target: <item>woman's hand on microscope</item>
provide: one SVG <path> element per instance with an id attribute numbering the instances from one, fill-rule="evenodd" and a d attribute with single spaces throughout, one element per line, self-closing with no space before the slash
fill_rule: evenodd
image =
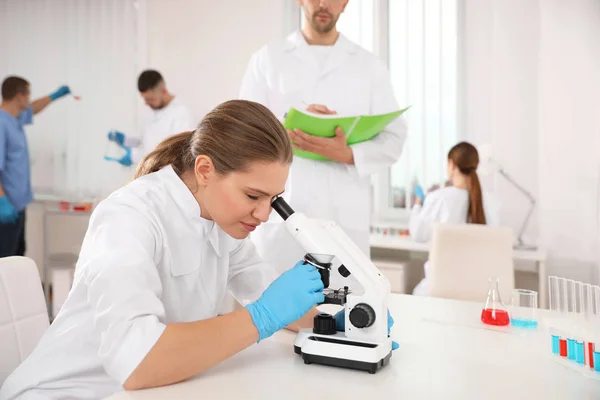
<path id="1" fill-rule="evenodd" d="M 258 300 L 246 306 L 259 333 L 259 341 L 264 339 L 301 318 L 316 305 L 324 301 L 323 290 L 324 286 L 319 273 L 313 265 L 299 261 L 294 267 L 281 275 L 266 289 Z"/>

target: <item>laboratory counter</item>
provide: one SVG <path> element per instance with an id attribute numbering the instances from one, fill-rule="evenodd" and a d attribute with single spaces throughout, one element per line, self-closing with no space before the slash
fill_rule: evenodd
<path id="1" fill-rule="evenodd" d="M 109 400 L 208 399 L 305 399 L 319 397 L 342 399 L 369 399 L 378 398 L 401 399 L 487 399 L 600 399 L 600 381 L 586 376 L 555 361 L 551 352 L 551 342 L 544 323 L 544 316 L 550 316 L 550 311 L 540 310 L 539 327 L 535 330 L 520 329 L 512 327 L 491 327 L 480 322 L 482 304 L 460 301 L 404 295 L 391 295 L 389 308 L 396 321 L 391 336 L 401 347 L 394 352 L 389 364 L 375 374 L 314 364 L 306 365 L 293 349 L 294 333 L 282 330 L 271 338 L 254 345 L 197 377 L 175 385 L 133 392 L 122 392 L 112 396 Z"/>

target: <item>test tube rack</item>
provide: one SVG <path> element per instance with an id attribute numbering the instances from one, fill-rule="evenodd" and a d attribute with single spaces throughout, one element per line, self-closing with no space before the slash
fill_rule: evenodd
<path id="1" fill-rule="evenodd" d="M 600 286 L 594 285 L 555 276 L 548 277 L 549 285 L 549 302 L 552 313 L 547 324 L 549 330 L 553 359 L 573 369 L 577 370 L 588 377 L 600 380 Z"/>

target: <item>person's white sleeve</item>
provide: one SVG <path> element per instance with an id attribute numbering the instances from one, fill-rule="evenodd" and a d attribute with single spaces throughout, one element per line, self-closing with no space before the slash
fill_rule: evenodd
<path id="1" fill-rule="evenodd" d="M 123 144 L 126 146 L 134 148 L 137 147 L 141 146 L 142 142 L 141 138 L 126 135 Z"/>
<path id="2" fill-rule="evenodd" d="M 94 325 L 95 333 L 100 340 L 98 354 L 108 375 L 123 384 L 142 361 L 155 344 L 165 329 L 165 309 L 161 301 L 162 285 L 155 261 L 155 252 L 162 250 L 162 245 L 157 242 L 157 236 L 150 221 L 131 207 L 117 204 L 100 204 L 92 216 L 82 249 L 82 256 L 88 259 L 82 266 L 82 277 L 88 288 L 88 302 L 94 313 Z"/>
<path id="3" fill-rule="evenodd" d="M 275 271 L 268 263 L 263 261 L 257 252 L 255 247 L 250 239 L 244 239 L 230 254 L 230 260 L 228 286 L 233 296 L 238 302 L 244 306 L 257 300 L 271 283 L 278 277 Z"/>
<path id="4" fill-rule="evenodd" d="M 140 138 L 126 135 L 125 139 L 123 144 L 131 149 L 131 158 L 133 163 L 135 164 L 139 163 L 145 154 L 144 149 L 143 142 Z"/>
<path id="5" fill-rule="evenodd" d="M 360 177 L 367 176 L 391 166 L 400 159 L 407 135 L 407 126 L 404 117 L 400 116 L 386 127 L 384 130 L 371 140 L 356 144 L 350 146 L 352 150 L 354 159 L 354 167 Z M 399 107 L 395 98 L 390 76 L 386 66 L 381 62 L 377 62 L 374 76 L 377 78 L 373 84 L 371 95 L 371 105 L 370 114 L 375 115 L 398 111 Z"/>
<path id="6" fill-rule="evenodd" d="M 409 225 L 409 232 L 412 239 L 418 242 L 427 242 L 431 239 L 433 224 L 437 222 L 443 222 L 443 203 L 439 198 L 428 196 L 425 200 L 423 206 L 415 205 L 412 210 Z"/>
<path id="7" fill-rule="evenodd" d="M 264 49 L 254 54 L 251 58 L 244 75 L 238 99 L 254 101 L 268 107 L 268 88 L 264 71 L 264 60 L 266 51 Z"/>

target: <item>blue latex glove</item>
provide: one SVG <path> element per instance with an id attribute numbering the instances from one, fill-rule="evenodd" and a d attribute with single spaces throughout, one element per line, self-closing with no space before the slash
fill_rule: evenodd
<path id="1" fill-rule="evenodd" d="M 15 223 L 18 219 L 18 212 L 14 206 L 10 202 L 6 196 L 2 196 L 0 199 L 0 223 Z"/>
<path id="2" fill-rule="evenodd" d="M 421 202 L 424 203 L 425 199 L 425 194 L 421 186 L 420 185 L 415 188 L 415 196 L 421 199 Z"/>
<path id="3" fill-rule="evenodd" d="M 133 164 L 131 156 L 131 148 L 127 146 L 121 146 L 126 152 L 126 153 L 123 157 L 119 158 L 104 156 L 104 159 L 108 161 L 113 161 L 118 162 L 122 165 L 127 167 L 132 165 Z"/>
<path id="4" fill-rule="evenodd" d="M 259 341 L 269 337 L 281 329 L 298 320 L 317 304 L 324 301 L 323 284 L 319 273 L 314 266 L 300 261 L 291 269 L 285 272 L 268 287 L 257 301 L 246 306 L 251 316 L 252 320 L 259 332 Z"/>
<path id="5" fill-rule="evenodd" d="M 345 331 L 345 309 L 342 309 L 333 316 L 336 322 L 336 329 L 339 331 Z M 388 309 L 387 315 L 388 313 L 388 336 L 390 333 L 390 331 L 394 323 L 394 320 Z M 399 348 L 399 344 L 392 340 L 392 350 L 395 350 Z"/>
<path id="6" fill-rule="evenodd" d="M 123 146 L 125 141 L 125 136 L 126 135 L 121 132 L 117 131 L 112 131 L 108 133 L 108 137 L 109 141 L 113 141 L 121 146 Z"/>
<path id="7" fill-rule="evenodd" d="M 49 96 L 53 101 L 55 100 L 71 93 L 70 89 L 68 86 L 62 85 L 64 86 L 59 87 L 56 91 L 50 94 Z"/>

